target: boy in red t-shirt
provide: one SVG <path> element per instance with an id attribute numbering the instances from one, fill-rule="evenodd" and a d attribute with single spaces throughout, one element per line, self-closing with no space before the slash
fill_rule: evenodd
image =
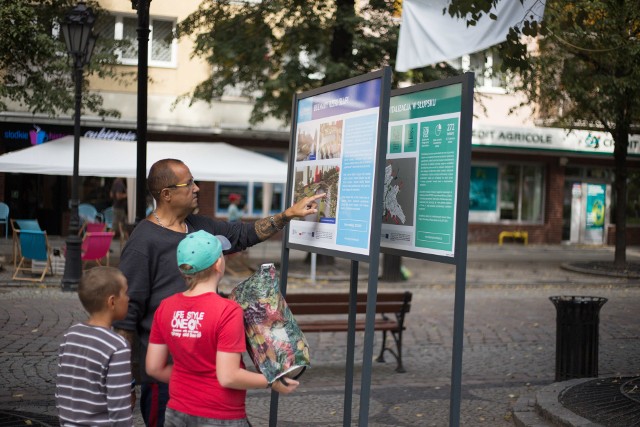
<path id="1" fill-rule="evenodd" d="M 177 255 L 178 265 L 186 280 L 188 288 L 185 292 L 176 294 L 162 301 L 154 316 L 146 359 L 146 373 L 160 381 L 169 383 L 169 399 L 165 415 L 165 426 L 186 425 L 198 418 L 226 420 L 225 426 L 250 426 L 246 417 L 245 404 L 246 390 L 272 387 L 278 392 L 287 394 L 294 391 L 300 383 L 288 379 L 287 384 L 277 381 L 270 385 L 264 375 L 246 370 L 240 356 L 246 349 L 242 308 L 238 304 L 217 294 L 217 286 L 225 271 L 225 261 L 221 250 L 230 248 L 230 243 L 225 237 L 212 235 L 203 230 L 188 235 L 178 244 Z M 173 359 L 173 364 L 168 363 L 169 353 Z M 231 424 L 229 420 L 238 421 Z"/>

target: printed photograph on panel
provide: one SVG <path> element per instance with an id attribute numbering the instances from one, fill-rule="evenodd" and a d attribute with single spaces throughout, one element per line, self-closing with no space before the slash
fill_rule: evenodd
<path id="1" fill-rule="evenodd" d="M 316 160 L 317 156 L 317 149 L 319 134 L 318 126 L 312 125 L 305 126 L 303 125 L 299 125 L 297 133 L 297 139 L 296 160 L 299 161 Z"/>
<path id="2" fill-rule="evenodd" d="M 317 166 L 307 166 L 296 169 L 295 176 L 294 199 L 294 203 L 304 198 L 317 194 L 325 193 L 327 195 L 319 201 L 318 212 L 300 219 L 306 221 L 335 223 L 337 207 L 338 187 L 340 169 L 338 165 L 319 165 Z"/>
<path id="3" fill-rule="evenodd" d="M 414 204 L 416 163 L 415 158 L 400 158 L 387 160 L 387 164 L 385 168 L 385 180 L 383 197 L 384 207 L 382 222 L 387 224 L 413 226 L 414 222 Z"/>
<path id="4" fill-rule="evenodd" d="M 318 145 L 317 159 L 328 159 L 339 158 L 341 155 L 343 124 L 343 120 L 338 120 L 327 123 L 320 124 L 320 139 Z"/>

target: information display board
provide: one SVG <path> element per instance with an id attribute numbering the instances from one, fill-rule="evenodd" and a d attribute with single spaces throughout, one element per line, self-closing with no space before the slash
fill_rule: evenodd
<path id="1" fill-rule="evenodd" d="M 294 121 L 292 127 L 292 146 L 289 173 L 289 191 L 291 204 L 314 194 L 327 194 L 319 202 L 319 211 L 304 218 L 291 220 L 288 228 L 287 245 L 293 248 L 364 261 L 370 254 L 373 234 L 380 231 L 374 219 L 376 181 L 379 174 L 377 170 L 384 158 L 388 110 L 390 71 L 385 69 L 342 82 L 297 95 L 294 101 Z"/>
<path id="2" fill-rule="evenodd" d="M 383 252 L 414 257 L 422 255 L 432 255 L 442 257 L 454 257 L 456 249 L 457 216 L 460 205 L 460 184 L 464 174 L 468 182 L 468 162 L 461 170 L 461 158 L 470 158 L 471 137 L 470 132 L 461 132 L 465 123 L 470 130 L 472 106 L 466 105 L 472 97 L 472 75 L 465 75 L 391 92 L 388 140 L 386 155 L 381 244 Z"/>

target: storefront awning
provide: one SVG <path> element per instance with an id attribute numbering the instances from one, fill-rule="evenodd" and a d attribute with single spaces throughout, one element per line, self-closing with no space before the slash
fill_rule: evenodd
<path id="1" fill-rule="evenodd" d="M 288 163 L 261 154 L 224 143 L 147 142 L 147 173 L 152 163 L 164 158 L 173 158 L 181 160 L 189 167 L 194 177 L 200 181 L 286 183 Z M 69 176 L 73 174 L 73 136 L 67 136 L 62 138 L 17 151 L 7 153 L 0 156 L 0 172 Z M 136 141 L 117 141 L 81 137 L 80 144 L 79 176 L 119 177 L 136 178 Z"/>

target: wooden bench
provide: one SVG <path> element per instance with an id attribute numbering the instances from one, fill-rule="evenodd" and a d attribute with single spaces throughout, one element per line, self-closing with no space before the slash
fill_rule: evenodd
<path id="1" fill-rule="evenodd" d="M 499 233 L 499 245 L 502 245 L 503 243 L 504 238 L 518 239 L 522 239 L 523 242 L 526 246 L 528 243 L 528 232 L 526 231 L 503 231 Z"/>
<path id="2" fill-rule="evenodd" d="M 349 293 L 308 293 L 292 294 L 288 293 L 285 299 L 303 333 L 322 332 L 348 332 L 349 297 Z M 397 362 L 396 371 L 402 373 L 406 372 L 402 363 L 402 336 L 405 329 L 405 315 L 410 311 L 412 296 L 412 292 L 391 292 L 379 293 L 377 297 L 376 314 L 381 314 L 375 318 L 374 329 L 382 332 L 382 348 L 376 360 L 384 363 L 384 353 L 389 352 L 394 356 Z M 366 313 L 367 294 L 357 294 L 357 304 L 356 312 L 361 315 Z M 359 331 L 365 331 L 365 318 L 357 315 L 355 329 Z M 387 333 L 389 333 L 395 342 L 395 350 L 387 346 Z"/>

